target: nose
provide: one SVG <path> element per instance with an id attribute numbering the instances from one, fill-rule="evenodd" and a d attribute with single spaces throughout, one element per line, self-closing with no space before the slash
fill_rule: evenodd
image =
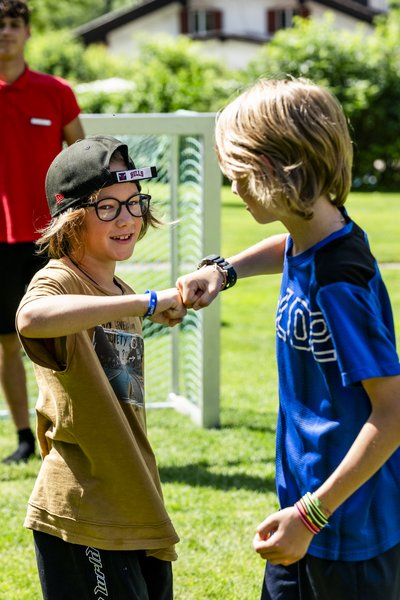
<path id="1" fill-rule="evenodd" d="M 0 21 L 0 33 L 4 35 L 4 34 L 8 34 L 12 33 L 15 28 L 10 20 L 6 19 Z"/>
<path id="2" fill-rule="evenodd" d="M 137 217 L 131 214 L 128 209 L 126 205 L 122 205 L 121 210 L 116 220 L 118 224 L 124 225 L 132 221 L 136 222 L 141 221 L 142 217 Z"/>

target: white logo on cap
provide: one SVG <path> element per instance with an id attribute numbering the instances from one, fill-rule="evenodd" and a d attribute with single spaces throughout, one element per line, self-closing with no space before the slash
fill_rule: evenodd
<path id="1" fill-rule="evenodd" d="M 117 180 L 118 182 L 139 180 L 138 179 L 152 178 L 152 169 L 149 167 L 145 167 L 147 168 L 124 171 L 121 171 L 116 173 Z"/>

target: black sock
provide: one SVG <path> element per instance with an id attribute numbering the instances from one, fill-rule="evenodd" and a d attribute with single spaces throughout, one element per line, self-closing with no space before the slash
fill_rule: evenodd
<path id="1" fill-rule="evenodd" d="M 34 454 L 35 450 L 35 439 L 31 429 L 29 428 L 25 428 L 17 432 L 18 436 L 18 445 L 17 449 L 13 453 L 1 461 L 6 464 L 15 463 L 28 460 Z"/>
<path id="2" fill-rule="evenodd" d="M 17 432 L 19 445 L 20 444 L 24 442 L 30 443 L 33 448 L 35 444 L 35 439 L 32 430 L 28 427 L 29 428 L 22 429 Z"/>

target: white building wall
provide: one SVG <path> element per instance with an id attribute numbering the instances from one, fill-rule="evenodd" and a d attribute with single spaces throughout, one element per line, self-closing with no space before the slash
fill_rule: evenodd
<path id="1" fill-rule="evenodd" d="M 166 7 L 155 13 L 146 16 L 135 22 L 130 23 L 115 30 L 109 33 L 107 37 L 107 41 L 110 53 L 119 55 L 124 54 L 131 54 L 135 52 L 137 45 L 135 38 L 138 34 L 144 34 L 149 37 L 156 36 L 161 33 L 175 36 L 180 33 L 180 27 L 179 8 L 177 4 Z"/>
<path id="2" fill-rule="evenodd" d="M 279 4 L 286 5 L 294 5 L 293 0 L 288 2 L 280 2 L 276 0 L 244 0 L 226 0 L 193 0 L 190 6 L 192 10 L 201 9 L 215 9 L 223 11 L 223 32 L 229 34 L 254 35 L 265 35 L 266 31 L 266 12 L 268 8 L 275 7 Z"/>
<path id="3" fill-rule="evenodd" d="M 193 0 L 191 9 L 218 9 L 223 11 L 223 34 L 244 35 L 266 36 L 266 10 L 273 7 L 292 7 L 296 2 L 289 0 L 245 0 L 245 11 L 244 0 Z M 142 18 L 137 22 L 130 23 L 110 33 L 107 38 L 110 54 L 134 55 L 138 44 L 135 38 L 140 34 L 150 37 L 165 34 L 173 36 L 180 35 L 180 4 L 174 4 Z M 260 47 L 258 44 L 236 40 L 206 40 L 199 43 L 205 54 L 223 61 L 231 68 L 243 68 L 254 58 Z M 374 30 L 369 24 L 363 23 L 348 15 L 332 11 L 314 2 L 309 2 L 309 6 L 313 18 L 322 20 L 327 12 L 334 14 L 333 28 L 355 31 L 359 27 L 363 28 L 366 35 Z M 388 3 L 384 0 L 371 0 L 371 5 L 381 9 Z"/>
<path id="4" fill-rule="evenodd" d="M 334 16 L 334 19 L 332 25 L 335 29 L 345 30 L 353 32 L 360 28 L 365 31 L 365 34 L 372 33 L 373 27 L 368 23 L 360 21 L 351 16 L 327 9 L 316 3 L 310 2 L 308 5 L 311 11 L 312 18 L 319 20 L 323 20 L 326 14 L 330 14 Z"/>
<path id="5" fill-rule="evenodd" d="M 238 40 L 228 40 L 221 42 L 217 40 L 205 40 L 200 46 L 202 54 L 218 60 L 233 69 L 242 69 L 246 67 L 251 60 L 255 58 L 255 54 L 262 47 L 258 44 L 252 44 Z"/>
<path id="6" fill-rule="evenodd" d="M 384 10 L 388 10 L 389 6 L 389 4 L 387 0 L 369 0 L 369 5 L 372 9 L 386 11 Z"/>

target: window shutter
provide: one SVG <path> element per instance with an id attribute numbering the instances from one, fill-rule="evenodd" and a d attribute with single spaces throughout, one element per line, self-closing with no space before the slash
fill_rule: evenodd
<path id="1" fill-rule="evenodd" d="M 182 8 L 180 14 L 180 30 L 181 34 L 185 34 L 189 33 L 188 15 L 188 11 L 186 8 Z"/>
<path id="2" fill-rule="evenodd" d="M 214 13 L 214 27 L 215 31 L 221 32 L 222 30 L 222 11 L 220 10 L 216 10 L 212 12 Z"/>
<path id="3" fill-rule="evenodd" d="M 303 4 L 296 13 L 297 14 L 301 17 L 304 18 L 308 18 L 310 15 L 310 10 L 306 7 Z"/>
<path id="4" fill-rule="evenodd" d="M 277 29 L 276 16 L 276 10 L 271 9 L 273 10 L 267 10 L 267 32 L 270 33 L 275 33 Z"/>

